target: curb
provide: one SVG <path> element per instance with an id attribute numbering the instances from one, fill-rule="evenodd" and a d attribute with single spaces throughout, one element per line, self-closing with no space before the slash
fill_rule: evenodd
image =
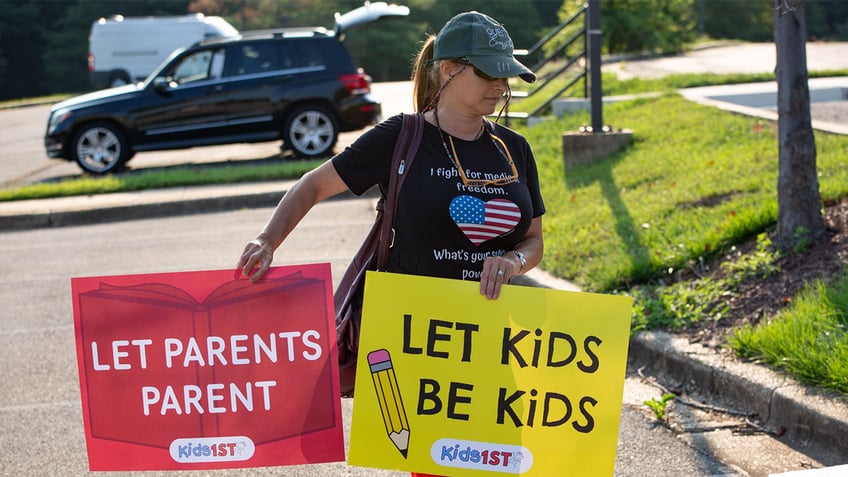
<path id="1" fill-rule="evenodd" d="M 663 376 L 665 380 L 676 382 L 681 391 L 695 395 L 700 395 L 731 409 L 735 409 L 751 415 L 772 435 L 805 446 L 816 446 L 843 456 L 848 448 L 848 398 L 802 385 L 790 378 L 761 365 L 743 362 L 726 355 L 719 354 L 704 346 L 690 343 L 685 339 L 662 332 L 649 331 L 638 333 L 631 337 L 628 359 L 630 365 L 647 370 L 650 374 Z"/>
<path id="2" fill-rule="evenodd" d="M 0 229 L 5 231 L 92 224 L 191 214 L 232 210 L 243 208 L 272 207 L 279 201 L 284 191 L 247 194 L 179 200 L 168 200 L 164 202 L 117 205 L 117 204 L 108 205 L 101 208 L 81 208 L 72 210 L 50 209 L 40 212 L 35 212 L 13 215 L 0 213 Z M 96 201 L 95 197 L 90 201 Z"/>
<path id="3" fill-rule="evenodd" d="M 61 198 L 0 203 L 0 231 L 26 230 L 40 228 L 83 225 L 149 218 L 173 216 L 275 206 L 295 181 L 279 181 L 277 182 L 247 183 L 230 185 L 182 187 L 170 189 Z M 352 193 L 339 194 L 336 198 L 355 197 Z M 363 196 L 376 196 L 376 190 L 367 192 Z"/>

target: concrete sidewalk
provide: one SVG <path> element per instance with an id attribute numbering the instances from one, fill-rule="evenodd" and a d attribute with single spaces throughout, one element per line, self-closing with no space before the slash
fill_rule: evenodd
<path id="1" fill-rule="evenodd" d="M 755 83 L 688 88 L 679 90 L 680 94 L 691 101 L 744 115 L 759 117 L 773 121 L 778 121 L 777 104 L 777 82 Z M 826 78 L 813 78 L 808 80 L 812 126 L 814 130 L 837 134 L 848 135 L 848 77 L 830 77 Z"/>

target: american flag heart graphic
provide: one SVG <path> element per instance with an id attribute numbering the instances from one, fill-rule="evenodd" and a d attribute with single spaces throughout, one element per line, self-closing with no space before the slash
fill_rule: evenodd
<path id="1" fill-rule="evenodd" d="M 519 221 L 521 214 L 517 205 L 509 200 L 501 199 L 494 199 L 487 202 L 475 197 L 464 195 L 455 197 L 452 201 L 449 208 L 450 216 L 472 243 L 476 246 L 483 242 L 506 234 L 513 230 Z"/>

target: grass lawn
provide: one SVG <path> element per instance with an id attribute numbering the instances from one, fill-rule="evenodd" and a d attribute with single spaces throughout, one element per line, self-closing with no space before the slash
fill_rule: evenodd
<path id="1" fill-rule="evenodd" d="M 729 344 L 740 356 L 756 360 L 791 373 L 802 381 L 826 387 L 848 395 L 848 275 L 832 283 L 815 282 L 808 285 L 791 307 L 772 319 L 753 327 L 749 326 L 738 329 L 730 336 Z"/>
<path id="2" fill-rule="evenodd" d="M 0 190 L 0 202 L 7 201 L 108 193 L 113 192 L 123 192 L 170 187 L 234 183 L 239 182 L 280 180 L 297 178 L 321 164 L 323 160 L 284 160 L 268 165 L 231 165 L 220 167 L 186 166 L 157 171 L 146 171 L 128 174 L 114 174 L 101 177 L 87 176 L 63 180 L 58 182 L 39 183 L 8 190 Z"/>
<path id="3" fill-rule="evenodd" d="M 633 283 L 644 283 L 674 272 L 729 246 L 755 236 L 774 225 L 777 212 L 777 152 L 776 124 L 765 120 L 733 114 L 687 101 L 675 93 L 606 105 L 604 115 L 607 124 L 635 131 L 632 146 L 595 164 L 579 167 L 566 175 L 561 149 L 561 132 L 573 131 L 589 121 L 588 112 L 549 122 L 524 130 L 537 155 L 548 212 L 545 217 L 546 249 L 543 268 L 575 281 L 586 290 L 605 292 L 625 289 Z M 822 197 L 826 200 L 844 197 L 848 191 L 848 137 L 816 132 L 817 162 Z"/>

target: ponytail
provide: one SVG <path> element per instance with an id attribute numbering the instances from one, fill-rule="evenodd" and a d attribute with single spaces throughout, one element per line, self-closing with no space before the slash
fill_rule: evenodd
<path id="1" fill-rule="evenodd" d="M 412 75 L 413 89 L 414 108 L 416 112 L 422 112 L 431 109 L 435 107 L 439 91 L 439 71 L 433 60 L 435 36 L 431 34 L 425 41 L 415 61 Z"/>

